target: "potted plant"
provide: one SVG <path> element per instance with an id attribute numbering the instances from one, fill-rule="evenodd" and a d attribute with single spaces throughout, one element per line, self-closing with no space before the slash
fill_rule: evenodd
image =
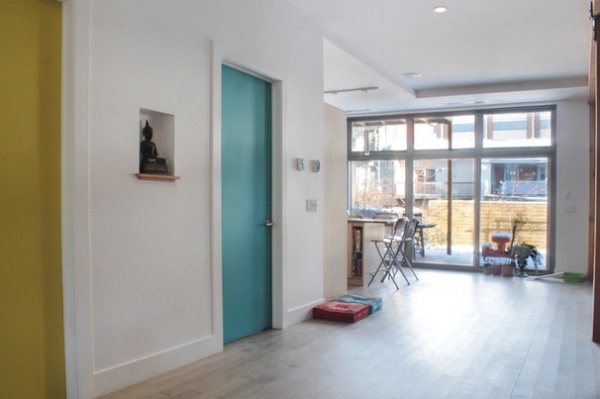
<path id="1" fill-rule="evenodd" d="M 514 259 L 517 266 L 518 267 L 516 275 L 520 277 L 526 277 L 528 276 L 525 270 L 527 263 L 528 259 L 532 260 L 537 272 L 537 268 L 541 263 L 541 255 L 535 246 L 525 243 L 518 243 L 511 247 L 511 258 Z"/>
<path id="2" fill-rule="evenodd" d="M 509 254 L 513 268 L 516 264 L 517 270 L 516 276 L 521 277 L 527 277 L 528 275 L 525 271 L 526 266 L 529 258 L 533 261 L 536 270 L 541 264 L 542 256 L 534 245 L 528 244 L 524 242 L 519 242 L 515 243 L 516 236 L 519 231 L 528 221 L 525 216 L 519 214 L 511 221 L 512 229 L 512 234 L 510 247 L 508 249 Z"/>

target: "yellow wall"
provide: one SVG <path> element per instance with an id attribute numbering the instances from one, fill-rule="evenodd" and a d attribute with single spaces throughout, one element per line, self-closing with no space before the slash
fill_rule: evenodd
<path id="1" fill-rule="evenodd" d="M 65 379 L 61 271 L 60 180 L 60 132 L 61 4 L 53 0 L 0 0 L 0 7 L 0 104 L 0 369 L 0 398 L 65 398 Z"/>

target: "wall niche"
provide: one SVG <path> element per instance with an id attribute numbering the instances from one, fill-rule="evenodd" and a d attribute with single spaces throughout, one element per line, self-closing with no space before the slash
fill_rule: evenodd
<path id="1" fill-rule="evenodd" d="M 147 180 L 172 181 L 179 179 L 175 174 L 174 115 L 148 109 L 140 108 L 139 117 L 139 134 L 138 161 L 139 169 L 136 175 L 139 179 Z"/>

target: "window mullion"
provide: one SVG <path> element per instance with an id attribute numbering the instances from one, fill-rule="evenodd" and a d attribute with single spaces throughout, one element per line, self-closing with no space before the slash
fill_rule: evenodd
<path id="1" fill-rule="evenodd" d="M 481 221 L 482 177 L 482 156 L 484 129 L 483 116 L 483 112 L 476 112 L 475 115 L 474 127 L 475 141 L 474 174 L 474 224 L 473 247 L 473 261 L 476 268 L 480 266 L 480 248 L 479 244 L 481 241 Z"/>
<path id="2" fill-rule="evenodd" d="M 414 118 L 410 117 L 407 120 L 407 156 L 405 160 L 405 210 L 406 215 L 409 217 L 413 217 L 414 185 L 414 135 Z"/>

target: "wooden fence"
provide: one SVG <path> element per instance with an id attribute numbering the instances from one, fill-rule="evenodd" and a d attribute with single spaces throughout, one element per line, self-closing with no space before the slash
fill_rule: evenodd
<path id="1" fill-rule="evenodd" d="M 481 201 L 481 242 L 491 242 L 491 235 L 497 232 L 511 233 L 511 221 L 517 216 L 524 217 L 527 221 L 517 233 L 516 242 L 523 242 L 533 245 L 542 250 L 546 249 L 547 225 L 547 202 L 517 202 Z M 474 237 L 474 201 L 453 201 L 452 240 L 453 245 L 472 245 Z M 428 245 L 446 245 L 447 227 L 447 201 L 437 200 L 431 200 L 421 208 L 423 215 L 423 223 L 433 223 L 437 226 L 424 231 Z"/>

